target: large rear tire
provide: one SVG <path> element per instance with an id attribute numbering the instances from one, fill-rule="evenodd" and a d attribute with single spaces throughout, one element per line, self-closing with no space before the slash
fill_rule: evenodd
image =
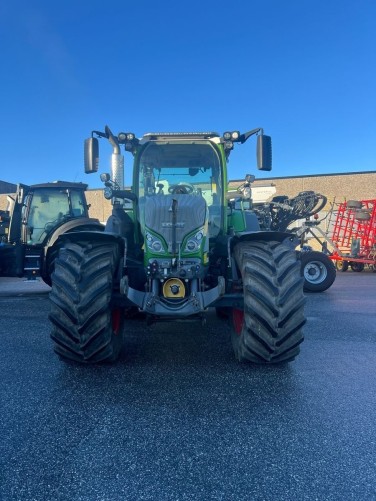
<path id="1" fill-rule="evenodd" d="M 283 243 L 257 241 L 259 242 L 242 242 L 236 245 L 233 253 L 243 281 L 244 303 L 244 310 L 232 309 L 232 342 L 236 358 L 240 361 L 249 361 L 256 364 L 273 364 L 291 361 L 299 354 L 300 344 L 304 339 L 302 329 L 306 321 L 304 314 L 304 307 L 305 299 L 303 291 L 304 280 L 300 272 L 300 266 L 295 251 Z"/>
<path id="2" fill-rule="evenodd" d="M 51 338 L 54 342 L 54 350 L 62 358 L 84 363 L 112 362 L 117 359 L 123 344 L 124 320 L 124 314 L 122 310 L 111 306 L 111 300 L 114 284 L 113 280 L 118 263 L 120 259 L 118 247 L 114 244 L 103 242 L 88 243 L 83 241 L 75 243 L 66 243 L 55 260 L 55 265 L 52 277 L 52 287 L 50 295 L 51 307 L 49 318 L 52 324 Z"/>
<path id="3" fill-rule="evenodd" d="M 334 283 L 336 276 L 336 269 L 331 259 L 324 253 L 317 251 L 305 251 L 300 252 L 301 270 L 302 275 L 304 278 L 304 290 L 311 292 L 322 292 L 328 289 Z"/>

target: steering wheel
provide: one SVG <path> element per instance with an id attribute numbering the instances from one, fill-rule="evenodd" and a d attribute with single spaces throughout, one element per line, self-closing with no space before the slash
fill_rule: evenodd
<path id="1" fill-rule="evenodd" d="M 190 194 L 194 192 L 194 186 L 188 183 L 182 183 L 184 182 L 172 185 L 168 188 L 168 192 L 171 194 Z"/>

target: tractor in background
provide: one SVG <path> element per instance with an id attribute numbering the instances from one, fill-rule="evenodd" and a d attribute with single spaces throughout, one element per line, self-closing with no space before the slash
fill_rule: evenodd
<path id="1" fill-rule="evenodd" d="M 98 220 L 89 217 L 87 201 L 85 195 L 87 184 L 58 181 L 50 183 L 40 184 L 29 186 L 19 183 L 15 196 L 8 195 L 8 207 L 6 211 L 1 211 L 0 254 L 0 276 L 13 277 L 26 277 L 30 280 L 40 276 L 46 284 L 51 285 L 51 274 L 54 268 L 54 261 L 58 251 L 58 237 L 64 233 L 84 230 L 103 231 L 104 227 Z"/>

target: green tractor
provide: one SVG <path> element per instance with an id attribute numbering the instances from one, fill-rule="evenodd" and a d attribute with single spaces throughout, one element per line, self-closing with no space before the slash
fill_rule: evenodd
<path id="1" fill-rule="evenodd" d="M 25 277 L 29 279 L 42 278 L 45 283 L 51 286 L 51 274 L 53 270 L 55 257 L 58 253 L 58 237 L 64 233 L 83 230 L 103 230 L 103 226 L 98 220 L 89 217 L 85 192 L 88 185 L 81 183 L 74 183 L 63 181 L 46 183 L 29 186 L 22 184 L 18 184 L 15 196 L 8 195 L 8 209 L 0 212 L 0 276 L 11 277 Z"/>
<path id="2" fill-rule="evenodd" d="M 258 128 L 242 134 L 236 131 L 220 135 L 214 132 L 192 133 L 147 133 L 140 140 L 132 133 L 119 133 L 116 137 L 107 126 L 104 132 L 96 131 L 85 142 L 85 173 L 97 173 L 99 157 L 99 138 L 107 139 L 112 146 L 112 173 L 100 175 L 105 186 L 104 196 L 112 201 L 113 208 L 104 230 L 64 234 L 59 239 L 60 252 L 56 260 L 52 281 L 50 318 L 55 351 L 61 358 L 84 363 L 110 362 L 116 360 L 122 347 L 126 324 L 130 325 L 126 313 L 133 309 L 143 313 L 148 323 L 177 320 L 195 320 L 204 324 L 209 307 L 215 308 L 218 315 L 230 321 L 233 347 L 237 360 L 260 364 L 273 364 L 291 361 L 298 355 L 303 336 L 302 329 L 305 322 L 303 284 L 299 259 L 295 250 L 296 242 L 290 232 L 266 231 L 261 228 L 257 213 L 252 211 L 246 182 L 241 196 L 234 199 L 228 194 L 227 161 L 235 143 L 244 144 L 252 135 L 257 135 L 257 162 L 259 170 L 270 171 L 272 162 L 271 139 Z M 124 158 L 120 151 L 122 147 L 134 157 L 132 190 L 124 189 Z"/>

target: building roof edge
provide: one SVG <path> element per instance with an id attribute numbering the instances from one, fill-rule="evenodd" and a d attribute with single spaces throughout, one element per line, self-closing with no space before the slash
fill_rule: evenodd
<path id="1" fill-rule="evenodd" d="M 272 180 L 279 179 L 290 179 L 320 177 L 344 176 L 350 175 L 369 174 L 376 174 L 376 170 L 371 171 L 358 171 L 337 173 L 319 174 L 300 175 L 290 176 L 278 176 L 266 178 L 256 177 L 255 181 L 267 181 L 271 182 Z M 231 179 L 230 182 L 240 182 L 244 181 L 244 179 Z"/>

